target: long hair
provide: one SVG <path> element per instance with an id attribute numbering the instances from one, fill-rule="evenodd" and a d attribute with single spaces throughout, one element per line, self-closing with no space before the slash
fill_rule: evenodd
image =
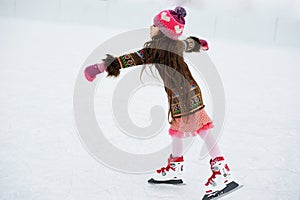
<path id="1" fill-rule="evenodd" d="M 190 100 L 190 96 L 189 92 L 190 88 L 189 81 L 194 80 L 188 67 L 188 66 L 184 60 L 183 55 L 184 46 L 183 42 L 177 40 L 173 40 L 169 38 L 159 31 L 158 35 L 154 36 L 151 41 L 145 42 L 144 46 L 147 52 L 146 64 L 153 63 L 164 83 L 164 87 L 169 101 L 168 118 L 169 123 L 171 123 L 170 118 L 170 115 L 173 121 L 174 117 L 172 111 L 171 113 L 172 96 L 174 92 L 178 92 L 180 94 L 181 108 L 183 112 L 189 111 Z M 144 64 L 140 76 L 141 77 L 146 67 Z M 153 73 L 150 67 L 152 75 Z"/>

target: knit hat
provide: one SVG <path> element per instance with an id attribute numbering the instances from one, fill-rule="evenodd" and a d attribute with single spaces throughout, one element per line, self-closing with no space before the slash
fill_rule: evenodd
<path id="1" fill-rule="evenodd" d="M 178 37 L 182 35 L 185 23 L 186 10 L 182 7 L 176 7 L 175 10 L 164 10 L 157 14 L 154 18 L 154 25 L 160 29 L 160 31 L 168 37 L 174 40 L 178 40 Z"/>

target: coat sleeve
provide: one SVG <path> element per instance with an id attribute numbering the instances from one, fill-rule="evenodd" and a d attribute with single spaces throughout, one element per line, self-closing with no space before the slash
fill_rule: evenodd
<path id="1" fill-rule="evenodd" d="M 131 53 L 122 55 L 118 57 L 115 57 L 109 54 L 107 54 L 105 59 L 102 60 L 104 61 L 108 74 L 108 76 L 112 76 L 116 77 L 119 76 L 120 72 L 121 69 L 136 66 L 146 64 L 145 62 L 146 60 L 146 49 L 144 49 Z"/>
<path id="2" fill-rule="evenodd" d="M 182 41 L 184 45 L 184 51 L 188 53 L 193 52 L 199 52 L 203 45 L 202 46 L 201 41 L 205 41 L 207 45 L 207 42 L 204 40 L 202 40 L 196 37 L 192 36 L 189 37 L 183 40 Z"/>

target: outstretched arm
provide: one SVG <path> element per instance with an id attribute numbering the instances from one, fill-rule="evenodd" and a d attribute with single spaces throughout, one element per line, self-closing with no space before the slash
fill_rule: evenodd
<path id="1" fill-rule="evenodd" d="M 191 36 L 182 41 L 184 43 L 185 51 L 186 52 L 198 52 L 201 50 L 199 49 L 206 51 L 209 49 L 208 44 L 205 40 L 197 38 L 198 37 Z"/>
<path id="2" fill-rule="evenodd" d="M 117 57 L 113 57 L 112 55 L 107 54 L 107 57 L 104 59 L 103 60 L 107 68 L 108 76 L 113 76 L 117 77 L 120 73 L 120 69 L 144 64 L 145 62 L 145 54 L 144 50 L 140 50 L 133 53 L 125 54 L 121 56 Z"/>
<path id="3" fill-rule="evenodd" d="M 87 80 L 91 82 L 95 79 L 97 75 L 105 71 L 109 74 L 106 76 L 112 76 L 117 77 L 120 73 L 120 69 L 144 64 L 145 62 L 145 53 L 143 49 L 133 53 L 125 54 L 118 57 L 114 57 L 111 55 L 107 54 L 105 59 L 103 59 L 103 62 L 92 65 L 89 66 L 85 68 L 84 73 L 85 76 Z"/>

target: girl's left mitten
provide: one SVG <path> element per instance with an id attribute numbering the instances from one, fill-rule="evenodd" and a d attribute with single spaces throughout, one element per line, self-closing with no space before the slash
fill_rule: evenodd
<path id="1" fill-rule="evenodd" d="M 89 66 L 85 68 L 84 73 L 86 79 L 91 82 L 95 79 L 97 75 L 104 72 L 105 70 L 106 72 L 106 67 L 104 62 L 100 63 L 97 63 Z"/>

